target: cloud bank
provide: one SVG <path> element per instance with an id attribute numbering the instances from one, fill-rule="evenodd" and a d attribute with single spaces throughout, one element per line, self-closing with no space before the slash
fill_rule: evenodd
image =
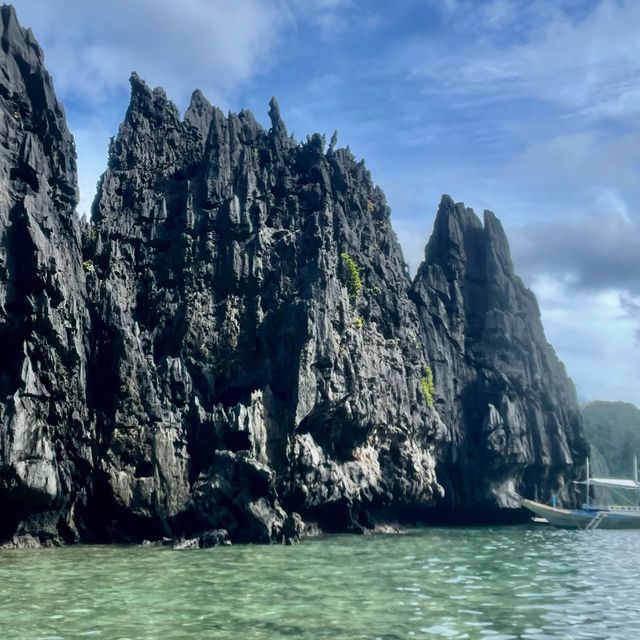
<path id="1" fill-rule="evenodd" d="M 186 0 L 179 2 L 164 0 L 111 0 L 103 3 L 78 0 L 58 0 L 54 2 L 19 0 L 17 8 L 21 22 L 33 27 L 46 53 L 48 67 L 54 70 L 57 89 L 69 99 L 101 105 L 111 101 L 114 90 L 128 91 L 128 74 L 134 69 L 152 85 L 161 84 L 178 103 L 184 103 L 197 86 L 214 100 L 221 99 L 238 84 L 258 72 L 268 72 L 269 54 L 283 30 L 293 18 L 285 3 L 277 0 L 268 3 L 257 0 Z"/>

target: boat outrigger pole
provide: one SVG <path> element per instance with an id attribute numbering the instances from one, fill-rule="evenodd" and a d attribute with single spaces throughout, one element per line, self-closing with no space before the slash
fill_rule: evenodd
<path id="1" fill-rule="evenodd" d="M 634 480 L 637 484 L 638 480 L 638 464 L 637 457 L 638 456 L 634 455 Z"/>
<path id="2" fill-rule="evenodd" d="M 585 503 L 587 507 L 589 506 L 590 498 L 590 468 L 589 459 L 587 456 L 586 461 L 586 499 Z"/>

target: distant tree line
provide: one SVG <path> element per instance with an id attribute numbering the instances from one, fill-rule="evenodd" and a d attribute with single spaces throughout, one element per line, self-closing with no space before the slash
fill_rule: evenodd
<path id="1" fill-rule="evenodd" d="M 633 404 L 622 402 L 595 401 L 582 406 L 582 412 L 586 435 L 591 447 L 592 468 L 594 475 L 609 475 L 615 477 L 632 477 L 633 471 L 633 457 L 635 453 L 640 460 L 640 410 Z"/>

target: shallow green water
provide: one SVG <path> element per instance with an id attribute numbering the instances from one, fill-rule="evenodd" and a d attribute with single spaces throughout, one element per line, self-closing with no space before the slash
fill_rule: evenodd
<path id="1" fill-rule="evenodd" d="M 420 529 L 403 536 L 336 536 L 305 541 L 297 546 L 243 546 L 191 551 L 128 547 L 78 547 L 62 549 L 0 552 L 0 639 L 135 638 L 315 639 L 332 638 L 392 639 L 401 638 L 640 638 L 640 531 L 570 532 L 543 528 L 505 527 L 493 528 Z"/>

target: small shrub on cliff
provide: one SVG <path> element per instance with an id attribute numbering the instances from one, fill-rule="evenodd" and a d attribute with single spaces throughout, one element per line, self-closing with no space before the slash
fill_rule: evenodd
<path id="1" fill-rule="evenodd" d="M 346 285 L 351 299 L 356 300 L 362 288 L 361 269 L 354 259 L 346 252 L 342 252 L 340 256 L 346 271 Z"/>
<path id="2" fill-rule="evenodd" d="M 427 366 L 425 370 L 425 376 L 421 378 L 421 385 L 423 394 L 428 406 L 431 407 L 433 406 L 435 389 L 434 385 L 433 374 L 430 366 Z"/>
<path id="3" fill-rule="evenodd" d="M 91 273 L 95 272 L 95 268 L 92 260 L 88 259 L 90 260 L 85 260 L 83 263 L 83 268 L 86 273 Z"/>

